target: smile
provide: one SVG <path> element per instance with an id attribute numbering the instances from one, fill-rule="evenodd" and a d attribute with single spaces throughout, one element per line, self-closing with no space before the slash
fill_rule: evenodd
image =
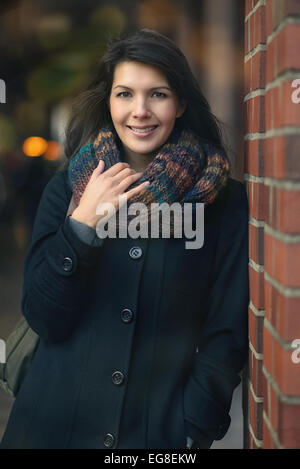
<path id="1" fill-rule="evenodd" d="M 127 126 L 135 135 L 142 136 L 146 136 L 150 135 L 155 131 L 158 126 L 159 125 L 154 125 L 156 126 L 152 126 L 141 128 L 131 126 Z"/>

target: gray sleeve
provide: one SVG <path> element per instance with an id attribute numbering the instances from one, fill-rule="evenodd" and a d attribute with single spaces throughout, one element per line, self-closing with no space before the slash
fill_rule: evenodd
<path id="1" fill-rule="evenodd" d="M 78 237 L 85 243 L 91 246 L 102 246 L 104 239 L 100 239 L 97 235 L 96 233 L 96 229 L 95 229 L 84 223 L 80 222 L 76 220 L 70 216 L 70 219 L 71 227 Z"/>

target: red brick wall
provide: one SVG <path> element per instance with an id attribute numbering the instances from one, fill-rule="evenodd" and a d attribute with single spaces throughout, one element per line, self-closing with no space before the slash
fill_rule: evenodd
<path id="1" fill-rule="evenodd" d="M 293 102 L 292 96 L 300 102 L 300 0 L 245 0 L 245 78 L 244 105 L 245 127 L 245 181 L 248 192 L 250 214 L 249 225 L 249 267 L 250 289 L 249 324 L 249 375 L 247 384 L 248 410 L 247 423 L 249 448 L 300 448 L 300 365 L 299 361 L 300 355 L 292 345 L 294 339 L 300 339 L 300 103 Z M 297 90 L 291 85 L 298 78 Z"/>

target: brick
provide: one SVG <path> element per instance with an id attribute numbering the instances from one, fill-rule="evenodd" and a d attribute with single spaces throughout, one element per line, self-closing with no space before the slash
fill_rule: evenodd
<path id="1" fill-rule="evenodd" d="M 256 140 L 246 140 L 245 145 L 245 172 L 252 175 L 257 176 L 264 176 L 264 139 L 258 139 Z"/>
<path id="2" fill-rule="evenodd" d="M 297 396 L 300 388 L 300 381 L 299 364 L 292 362 L 292 350 L 283 349 L 282 347 L 272 334 L 264 327 L 263 343 L 264 341 L 264 365 L 268 372 L 273 377 L 282 393 L 286 395 Z"/>
<path id="3" fill-rule="evenodd" d="M 264 309 L 264 272 L 258 272 L 254 270 L 250 265 L 249 267 L 249 281 L 250 297 L 252 302 L 257 309 Z"/>
<path id="4" fill-rule="evenodd" d="M 292 341 L 295 337 L 296 333 L 300 337 L 300 298 L 287 298 L 277 292 L 278 300 L 276 303 L 277 315 L 276 329 L 282 338 L 286 341 Z"/>
<path id="5" fill-rule="evenodd" d="M 276 446 L 274 442 L 270 431 L 264 419 L 263 424 L 263 449 L 276 449 Z"/>
<path id="6" fill-rule="evenodd" d="M 278 217 L 278 205 L 276 205 L 275 194 L 276 196 L 276 188 L 273 186 L 266 186 L 265 191 L 265 205 L 266 209 L 265 212 L 265 220 L 267 224 L 268 225 L 272 227 L 275 226 L 277 217 Z"/>
<path id="7" fill-rule="evenodd" d="M 300 146 L 300 136 L 296 135 L 287 136 L 267 138 L 263 140 L 264 146 L 260 154 L 264 161 L 261 165 L 264 171 L 264 176 L 279 179 L 294 179 L 298 180 L 300 176 L 300 161 L 298 149 Z M 259 161 L 254 165 L 252 163 L 253 171 L 259 167 Z M 249 155 L 249 160 L 255 160 L 253 154 Z M 254 153 L 255 149 L 250 147 L 248 151 Z M 250 173 L 254 175 L 254 172 Z"/>
<path id="8" fill-rule="evenodd" d="M 265 126 L 266 130 L 276 130 L 286 126 L 297 126 L 300 124 L 299 111 L 298 105 L 292 101 L 292 94 L 294 90 L 291 85 L 292 81 L 287 81 L 280 86 L 275 87 L 268 90 L 265 95 L 266 108 L 265 113 Z M 259 111 L 258 105 L 257 110 Z"/>
<path id="9" fill-rule="evenodd" d="M 275 430 L 276 434 L 279 427 L 279 417 L 278 412 L 279 402 L 277 394 L 274 389 L 270 383 L 268 383 L 269 403 L 269 408 L 268 417 L 272 427 Z"/>
<path id="10" fill-rule="evenodd" d="M 257 96 L 250 99 L 246 102 L 247 106 L 246 113 L 247 118 L 246 122 L 247 128 L 249 133 L 264 132 L 265 128 L 265 96 Z"/>
<path id="11" fill-rule="evenodd" d="M 288 449 L 291 448 L 299 448 L 300 442 L 300 405 L 293 405 L 281 402 L 282 401 L 278 400 L 278 428 L 277 430 L 279 439 L 283 446 Z"/>
<path id="12" fill-rule="evenodd" d="M 251 88 L 251 70 L 252 64 L 251 59 L 249 59 L 245 62 L 244 63 L 244 95 L 246 95 L 250 92 Z"/>
<path id="13" fill-rule="evenodd" d="M 275 238 L 265 232 L 264 235 L 265 263 L 265 272 L 278 281 L 284 286 L 291 287 L 299 287 L 300 283 L 300 271 L 299 267 L 300 251 L 300 244 L 287 244 Z"/>
<path id="14" fill-rule="evenodd" d="M 294 69 L 299 69 L 300 67 L 299 45 L 300 41 L 300 25 L 292 24 L 287 24 L 281 32 L 274 39 L 276 42 L 277 48 L 278 68 L 276 71 L 276 77 L 285 70 Z"/>
<path id="15" fill-rule="evenodd" d="M 286 448 L 296 448 L 300 440 L 300 406 L 295 405 L 282 402 L 274 387 L 269 382 L 264 375 L 264 410 L 274 431 L 276 434 L 280 444 Z"/>
<path id="16" fill-rule="evenodd" d="M 264 373 L 262 373 L 262 385 L 263 403 L 264 411 L 267 415 L 269 419 L 270 413 L 270 405 L 269 398 L 270 394 L 269 389 L 270 385 Z"/>
<path id="17" fill-rule="evenodd" d="M 243 103 L 243 118 L 244 128 L 244 132 L 246 135 L 249 131 L 249 110 L 250 104 L 248 99 L 247 101 Z"/>
<path id="18" fill-rule="evenodd" d="M 265 85 L 265 69 L 266 51 L 258 51 L 250 58 L 244 63 L 244 73 L 245 77 L 244 88 L 244 93 L 245 95 L 252 91 L 259 89 L 264 89 Z"/>
<path id="19" fill-rule="evenodd" d="M 284 394 L 288 395 L 295 396 L 299 395 L 300 381 L 299 364 L 292 361 L 292 350 L 283 349 L 277 341 L 273 338 L 274 353 L 274 357 L 273 370 L 272 374 L 280 389 Z"/>
<path id="20" fill-rule="evenodd" d="M 275 0 L 275 4 L 276 8 L 274 8 L 273 21 L 273 27 L 274 29 L 283 21 L 285 17 L 290 16 L 296 15 L 300 14 L 300 5 L 299 0 Z"/>
<path id="21" fill-rule="evenodd" d="M 267 138 L 265 141 L 264 163 L 265 173 L 265 177 L 269 177 L 274 178 L 276 173 L 276 138 Z"/>
<path id="22" fill-rule="evenodd" d="M 264 329 L 263 334 L 264 354 L 263 363 L 264 361 L 264 367 L 267 369 L 268 373 L 272 375 L 274 359 L 273 355 L 274 355 L 273 337 L 272 336 L 269 331 L 265 328 Z"/>
<path id="23" fill-rule="evenodd" d="M 274 278 L 278 280 L 282 285 L 292 287 L 299 287 L 300 283 L 300 271 L 299 267 L 300 251 L 300 244 L 286 244 L 276 239 L 275 242 L 275 253 L 274 251 L 275 265 Z"/>
<path id="24" fill-rule="evenodd" d="M 264 264 L 264 227 L 262 226 L 258 227 L 251 224 L 249 224 L 249 255 L 252 260 L 257 264 L 262 265 Z"/>
<path id="25" fill-rule="evenodd" d="M 262 368 L 263 364 L 263 360 L 257 359 L 252 351 L 253 350 L 249 350 L 249 379 L 252 385 L 254 392 L 257 397 L 262 397 L 263 379 Z"/>
<path id="26" fill-rule="evenodd" d="M 250 36 L 249 47 L 251 51 L 255 46 L 256 45 L 255 42 L 254 24 L 254 20 L 255 14 L 252 14 L 248 20 L 250 29 Z"/>
<path id="27" fill-rule="evenodd" d="M 258 220 L 264 220 L 265 207 L 267 201 L 266 192 L 268 190 L 263 183 L 259 183 L 251 181 L 248 181 L 247 186 L 248 191 L 249 213 L 252 217 Z"/>
<path id="28" fill-rule="evenodd" d="M 264 176 L 267 177 L 271 177 L 271 178 L 275 177 L 276 167 L 275 169 L 276 163 L 276 139 L 274 138 L 266 138 L 264 141 L 264 150 L 263 154 L 264 164 L 263 163 L 264 171 Z"/>
<path id="29" fill-rule="evenodd" d="M 275 227 L 280 231 L 285 233 L 296 234 L 300 234 L 300 216 L 295 216 L 295 214 L 300 214 L 300 191 L 294 190 L 279 190 L 278 193 L 279 205 L 280 209 L 278 215 L 278 222 Z"/>
<path id="30" fill-rule="evenodd" d="M 285 448 L 300 448 L 300 406 L 282 401 L 276 390 L 276 384 L 284 396 L 299 396 L 300 384 L 300 365 L 291 361 L 293 350 L 285 349 L 285 344 L 300 337 L 300 298 L 285 296 L 285 290 L 280 291 L 264 278 L 264 272 L 258 272 L 249 265 L 250 296 L 251 301 L 258 310 L 265 310 L 265 318 L 275 331 L 274 335 L 263 324 L 263 318 L 258 316 L 249 308 L 249 337 L 252 348 L 263 355 L 263 360 L 257 359 L 251 348 L 249 352 L 249 379 L 256 395 L 264 399 L 263 403 L 259 403 L 254 399 L 253 394 L 249 392 L 249 418 L 256 438 L 263 437 L 263 448 L 277 449 L 276 440 Z M 245 25 L 245 53 L 266 42 L 266 38 L 276 31 L 276 35 L 268 42 L 266 51 L 258 51 L 244 64 L 245 78 L 245 94 L 258 89 L 265 89 L 266 84 L 271 82 L 286 71 L 300 69 L 300 57 L 298 52 L 300 39 L 300 25 L 288 23 L 280 30 L 276 30 L 284 18 L 300 14 L 300 2 L 296 0 L 268 0 L 253 13 L 253 9 L 257 1 L 245 0 L 246 16 L 252 11 Z M 277 136 L 245 141 L 245 172 L 253 176 L 300 181 L 300 160 L 299 155 L 300 135 Z M 299 267 L 300 243 L 291 243 L 283 237 L 278 239 L 272 236 L 262 228 L 249 224 L 249 257 L 258 265 L 264 265 L 264 271 L 284 287 L 300 289 L 300 271 Z M 291 100 L 295 90 L 290 79 L 267 90 L 264 96 L 252 96 L 244 105 L 244 122 L 246 134 L 300 126 L 300 107 Z M 300 191 L 282 189 L 259 182 L 247 181 L 247 187 L 250 217 L 263 221 L 280 234 L 300 234 L 300 217 L 294 215 L 300 212 Z M 256 448 L 255 440 L 249 434 L 249 448 Z M 271 378 L 270 383 L 262 371 L 263 364 Z M 269 424 L 277 437 L 274 442 L 269 428 Z M 260 420 L 263 409 L 265 413 L 265 419 Z"/>
<path id="31" fill-rule="evenodd" d="M 276 42 L 272 41 L 267 44 L 266 57 L 266 69 L 265 73 L 266 77 L 266 84 L 272 82 L 275 74 L 274 72 L 275 68 L 274 62 L 275 64 L 275 56 L 276 58 L 275 51 L 275 46 Z"/>
<path id="32" fill-rule="evenodd" d="M 263 411 L 263 402 L 259 403 L 255 401 L 252 393 L 250 391 L 249 396 L 250 418 L 250 423 L 254 434 L 256 438 L 262 440 L 263 422 L 263 417 L 262 419 Z"/>
<path id="33" fill-rule="evenodd" d="M 277 129 L 286 126 L 296 126 L 300 125 L 300 119 L 299 104 L 295 103 L 292 99 L 292 95 L 295 90 L 292 86 L 292 80 L 288 80 L 280 86 L 273 88 L 272 99 L 273 97 L 274 122 L 274 126 L 273 128 Z"/>
<path id="34" fill-rule="evenodd" d="M 264 287 L 265 309 L 265 317 L 271 324 L 277 330 L 278 316 L 277 300 L 278 300 L 277 290 L 265 279 L 264 283 Z"/>
<path id="35" fill-rule="evenodd" d="M 265 215 L 265 219 L 268 225 L 281 233 L 296 234 L 300 234 L 300 219 L 294 214 L 300 213 L 300 190 L 287 190 L 274 187 L 269 187 L 268 196 L 269 200 L 265 205 L 269 207 L 269 211 Z"/>
<path id="36" fill-rule="evenodd" d="M 254 346 L 255 350 L 259 353 L 263 353 L 263 331 L 264 317 L 255 315 L 251 308 L 249 306 L 248 310 L 249 318 L 249 336 L 251 344 Z"/>
<path id="37" fill-rule="evenodd" d="M 245 55 L 248 54 L 248 53 L 250 49 L 250 42 L 249 38 L 250 32 L 250 22 L 248 19 L 245 23 L 244 34 L 244 51 Z"/>
<path id="38" fill-rule="evenodd" d="M 274 172 L 273 176 L 277 178 L 300 179 L 300 161 L 298 148 L 300 148 L 300 135 L 291 135 L 289 136 L 281 137 L 277 137 L 274 139 L 275 145 L 274 149 L 275 151 L 275 165 Z"/>
<path id="39" fill-rule="evenodd" d="M 274 108 L 275 104 L 274 99 L 274 88 L 270 88 L 272 89 L 267 90 L 265 94 L 265 108 L 266 106 L 265 113 L 265 130 L 267 131 L 275 128 L 275 115 Z"/>
<path id="40" fill-rule="evenodd" d="M 246 449 L 251 449 L 255 450 L 260 449 L 262 448 L 256 444 L 256 442 L 253 437 L 249 429 L 248 434 L 248 448 Z"/>
<path id="41" fill-rule="evenodd" d="M 265 26 L 266 32 L 266 37 L 270 36 L 271 33 L 272 35 L 273 29 L 273 19 L 272 21 L 273 15 L 273 0 L 268 0 L 266 1 L 265 12 L 265 16 L 266 22 Z"/>
<path id="42" fill-rule="evenodd" d="M 300 251 L 300 244 L 290 243 L 292 244 L 286 244 L 276 239 L 276 243 L 279 252 L 282 256 L 278 256 L 276 264 L 276 276 L 283 285 L 293 287 L 300 287 L 300 271 L 299 267 Z"/>
<path id="43" fill-rule="evenodd" d="M 245 0 L 245 16 L 246 18 L 252 9 L 252 0 Z"/>
<path id="44" fill-rule="evenodd" d="M 272 273 L 274 276 L 275 268 L 275 251 L 274 253 L 275 242 L 274 238 L 270 235 L 266 233 L 264 233 L 264 242 L 265 262 L 265 271 L 271 275 L 272 277 Z"/>
<path id="45" fill-rule="evenodd" d="M 253 0 L 246 0 L 245 3 L 245 16 L 249 16 L 247 15 L 252 11 L 253 7 Z"/>
<path id="46" fill-rule="evenodd" d="M 266 42 L 266 30 L 265 26 L 266 22 L 265 14 L 266 10 L 264 5 L 263 5 L 257 10 L 256 17 L 257 22 L 256 35 L 256 43 L 259 44 L 265 44 Z"/>
<path id="47" fill-rule="evenodd" d="M 252 61 L 251 74 L 251 84 L 250 89 L 253 90 L 260 89 L 264 89 L 266 84 L 265 79 L 266 54 L 266 51 L 260 51 L 255 54 L 254 54 L 250 60 Z"/>
<path id="48" fill-rule="evenodd" d="M 280 103 L 281 102 L 280 97 L 280 87 L 277 86 L 272 89 L 273 109 L 274 114 L 273 125 L 272 129 L 279 129 L 281 126 L 282 118 L 280 113 L 283 111 L 281 106 Z"/>
<path id="49" fill-rule="evenodd" d="M 248 20 L 250 31 L 250 38 L 249 45 L 250 51 L 256 47 L 260 44 L 265 44 L 266 40 L 265 31 L 265 7 L 262 5 L 252 14 Z"/>
<path id="50" fill-rule="evenodd" d="M 265 279 L 264 286 L 265 310 L 265 317 L 279 334 L 283 341 L 292 341 L 295 337 L 295 332 L 299 330 L 299 338 L 300 336 L 300 317 L 299 313 L 300 307 L 300 298 L 296 298 L 286 297 L 282 294 Z"/>

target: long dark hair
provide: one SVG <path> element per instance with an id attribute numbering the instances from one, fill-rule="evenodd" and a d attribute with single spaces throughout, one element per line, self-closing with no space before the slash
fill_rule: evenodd
<path id="1" fill-rule="evenodd" d="M 142 29 L 136 33 L 111 41 L 105 54 L 102 59 L 97 73 L 86 90 L 80 94 L 74 102 L 70 118 L 66 130 L 65 153 L 69 160 L 80 147 L 95 138 L 101 127 L 112 124 L 108 103 L 114 76 L 115 67 L 120 63 L 126 61 L 134 61 L 153 65 L 158 67 L 163 72 L 172 88 L 181 102 L 186 102 L 187 106 L 182 116 L 176 120 L 176 126 L 193 131 L 203 142 L 212 142 L 223 148 L 221 125 L 219 120 L 212 113 L 209 104 L 203 94 L 197 81 L 192 72 L 184 55 L 173 41 L 158 32 L 146 29 Z"/>

